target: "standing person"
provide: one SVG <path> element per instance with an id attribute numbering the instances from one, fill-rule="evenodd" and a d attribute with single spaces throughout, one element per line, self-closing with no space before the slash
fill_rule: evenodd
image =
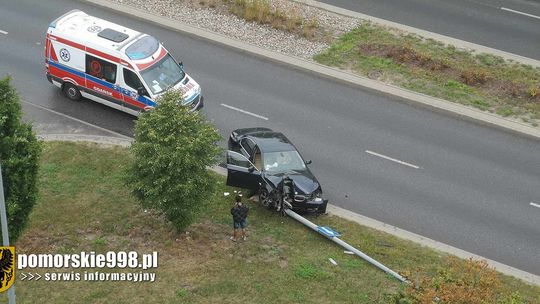
<path id="1" fill-rule="evenodd" d="M 250 209 L 242 203 L 242 195 L 237 195 L 235 199 L 235 205 L 231 209 L 231 213 L 233 217 L 233 235 L 230 239 L 233 241 L 237 240 L 238 229 L 242 229 L 242 237 L 244 241 L 247 240 L 246 232 L 245 228 L 247 227 L 247 216 Z"/>

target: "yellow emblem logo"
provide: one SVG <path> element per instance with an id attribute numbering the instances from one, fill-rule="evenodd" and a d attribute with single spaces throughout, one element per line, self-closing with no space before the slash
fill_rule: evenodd
<path id="1" fill-rule="evenodd" d="M 11 246 L 7 247 L 0 247 L 0 292 L 3 292 L 7 290 L 11 287 L 15 280 L 15 247 Z"/>

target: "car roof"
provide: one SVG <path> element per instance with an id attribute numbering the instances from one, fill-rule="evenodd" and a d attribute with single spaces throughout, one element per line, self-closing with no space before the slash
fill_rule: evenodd
<path id="1" fill-rule="evenodd" d="M 261 131 L 259 132 L 248 133 L 247 137 L 251 138 L 258 146 L 262 153 L 272 152 L 289 151 L 296 151 L 296 149 L 292 143 L 280 132 L 268 131 Z"/>

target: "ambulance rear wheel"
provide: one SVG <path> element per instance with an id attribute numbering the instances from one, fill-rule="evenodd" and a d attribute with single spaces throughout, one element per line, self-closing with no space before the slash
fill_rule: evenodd
<path id="1" fill-rule="evenodd" d="M 81 99 L 81 94 L 78 88 L 74 85 L 70 83 L 65 83 L 63 87 L 63 91 L 69 99 L 74 100 L 72 101 L 77 101 Z"/>

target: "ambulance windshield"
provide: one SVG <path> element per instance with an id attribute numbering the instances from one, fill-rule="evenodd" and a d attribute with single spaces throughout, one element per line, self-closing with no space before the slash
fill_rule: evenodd
<path id="1" fill-rule="evenodd" d="M 150 67 L 142 71 L 141 70 L 141 74 L 148 87 L 149 87 L 153 94 L 158 94 L 177 84 L 179 82 L 185 77 L 185 74 L 176 61 L 168 54 L 164 58 Z"/>
<path id="2" fill-rule="evenodd" d="M 155 53 L 159 49 L 159 44 L 158 40 L 151 36 L 146 36 L 138 40 L 128 47 L 125 52 L 128 57 L 133 60 L 139 60 L 144 59 Z"/>

